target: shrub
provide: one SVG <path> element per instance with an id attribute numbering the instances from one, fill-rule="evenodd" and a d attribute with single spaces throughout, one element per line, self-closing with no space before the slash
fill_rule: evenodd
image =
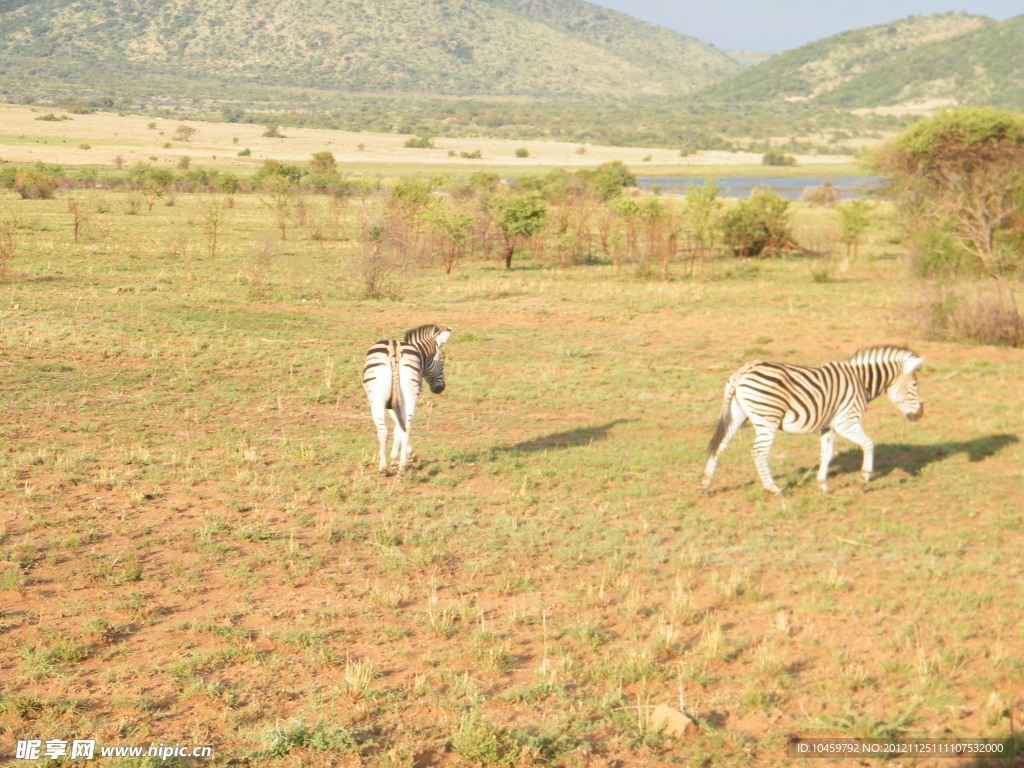
<path id="1" fill-rule="evenodd" d="M 770 149 L 762 155 L 762 164 L 769 166 L 794 166 L 797 162 L 794 156 L 786 155 L 780 150 L 774 149 Z"/>
<path id="2" fill-rule="evenodd" d="M 911 269 L 918 277 L 952 277 L 956 275 L 967 275 L 979 272 L 979 266 L 974 256 L 963 247 L 960 242 L 947 231 L 939 228 L 922 228 L 909 234 L 907 244 Z"/>
<path id="3" fill-rule="evenodd" d="M 286 164 L 274 159 L 267 159 L 253 177 L 253 184 L 258 187 L 263 186 L 274 177 L 280 177 L 292 183 L 296 183 L 303 177 L 303 171 L 299 166 L 292 164 Z"/>
<path id="4" fill-rule="evenodd" d="M 826 180 L 822 186 L 806 188 L 802 194 L 802 200 L 810 205 L 830 207 L 834 206 L 839 200 L 839 193 L 832 185 L 830 181 Z"/>
<path id="5" fill-rule="evenodd" d="M 752 257 L 775 254 L 792 241 L 788 210 L 789 202 L 773 192 L 758 191 L 748 198 L 737 202 L 722 217 L 722 234 L 726 246 L 733 255 L 739 257 Z"/>
<path id="6" fill-rule="evenodd" d="M 37 164 L 36 166 L 18 171 L 13 179 L 13 189 L 19 194 L 22 199 L 50 199 L 55 196 L 61 171 L 59 168 Z"/>
<path id="7" fill-rule="evenodd" d="M 982 269 L 993 275 L 1020 263 L 1021 255 L 1007 240 L 1013 238 L 1014 223 L 1024 207 L 1024 115 L 988 108 L 970 108 L 947 112 L 915 123 L 874 158 L 874 170 L 890 182 L 890 189 L 899 203 L 908 231 L 913 236 L 927 229 L 956 242 L 958 249 L 970 255 Z"/>
<path id="8" fill-rule="evenodd" d="M 515 151 L 515 157 L 520 158 L 525 158 L 529 157 L 529 151 L 525 148 L 517 148 Z"/>
<path id="9" fill-rule="evenodd" d="M 337 164 L 335 156 L 329 151 L 323 151 L 312 154 L 310 169 L 310 174 L 321 174 L 326 175 L 335 173 Z"/>
<path id="10" fill-rule="evenodd" d="M 874 206 L 863 198 L 843 203 L 835 206 L 840 218 L 840 242 L 846 245 L 848 255 L 858 256 L 859 248 L 863 234 L 870 224 L 870 216 Z"/>
<path id="11" fill-rule="evenodd" d="M 400 277 L 402 264 L 398 254 L 399 249 L 395 234 L 395 222 L 387 220 L 369 222 L 361 232 L 362 255 L 357 266 L 358 274 L 361 281 L 364 296 L 369 299 L 398 298 L 401 293 Z"/>
<path id="12" fill-rule="evenodd" d="M 928 287 L 922 307 L 923 312 L 922 323 L 928 336 L 937 339 L 991 345 L 1018 347 L 1024 346 L 1024 322 L 1016 306 L 1011 289 L 1002 278 L 978 284 L 958 285 L 932 285 Z"/>
<path id="13" fill-rule="evenodd" d="M 636 178 L 622 162 L 617 160 L 601 164 L 595 171 L 584 175 L 590 188 L 601 197 L 605 199 L 620 195 L 625 187 L 637 187 Z"/>
<path id="14" fill-rule="evenodd" d="M 540 195 L 534 192 L 523 194 L 492 197 L 491 207 L 495 218 L 495 222 L 505 241 L 504 258 L 506 269 L 510 268 L 514 253 L 526 240 L 539 232 L 546 221 L 548 210 Z"/>

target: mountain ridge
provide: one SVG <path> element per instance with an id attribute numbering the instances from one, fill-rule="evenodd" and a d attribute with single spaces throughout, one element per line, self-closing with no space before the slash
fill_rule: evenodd
<path id="1" fill-rule="evenodd" d="M 733 77 L 722 80 L 703 89 L 696 97 L 708 102 L 741 102 L 806 101 L 829 107 L 869 107 L 892 106 L 914 101 L 937 100 L 958 103 L 992 103 L 1024 107 L 1024 88 L 1019 83 L 1019 72 L 1024 70 L 1024 15 L 1000 23 L 985 16 L 950 12 L 929 17 L 913 16 L 886 24 L 851 30 L 784 52 Z"/>
<path id="2" fill-rule="evenodd" d="M 624 92 L 654 95 L 685 94 L 741 69 L 727 54 L 697 40 L 579 0 L 275 0 L 57 0 L 23 1 L 0 3 L 0 54 L 45 73 L 75 63 L 94 69 L 118 69 L 126 75 L 172 75 L 357 92 L 426 92 L 450 95 L 611 95 Z"/>

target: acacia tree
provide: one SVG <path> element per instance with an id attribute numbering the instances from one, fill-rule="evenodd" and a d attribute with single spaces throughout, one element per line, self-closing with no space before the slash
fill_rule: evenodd
<path id="1" fill-rule="evenodd" d="M 876 157 L 876 170 L 888 180 L 911 230 L 930 228 L 946 234 L 988 274 L 995 276 L 1015 258 L 1013 249 L 1001 247 L 1002 241 L 1013 221 L 1024 208 L 1024 115 L 990 108 L 971 108 L 946 112 L 914 124 Z"/>
<path id="2" fill-rule="evenodd" d="M 870 215 L 873 208 L 871 203 L 862 199 L 857 199 L 835 206 L 839 215 L 840 233 L 839 241 L 845 245 L 847 256 L 857 257 L 862 237 L 870 224 Z"/>
<path id="3" fill-rule="evenodd" d="M 506 269 L 510 269 L 514 252 L 529 238 L 541 231 L 547 217 L 547 207 L 539 194 L 534 192 L 492 198 L 495 212 L 495 222 L 504 239 L 504 258 Z"/>

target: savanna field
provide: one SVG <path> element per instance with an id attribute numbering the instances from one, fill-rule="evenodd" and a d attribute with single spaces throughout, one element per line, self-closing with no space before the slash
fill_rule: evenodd
<path id="1" fill-rule="evenodd" d="M 76 190 L 45 201 L 0 194 L 11 271 L 0 285 L 4 444 L 0 476 L 0 762 L 14 766 L 17 740 L 95 739 L 98 745 L 210 745 L 213 758 L 109 758 L 80 764 L 167 766 L 791 766 L 787 743 L 794 736 L 1022 738 L 1024 686 L 1024 461 L 1021 350 L 932 340 L 921 329 L 921 283 L 908 272 L 889 209 L 881 206 L 859 254 L 829 264 L 807 256 L 669 264 L 669 280 L 642 277 L 601 257 L 568 267 L 549 253 L 521 251 L 506 271 L 497 255 L 465 257 L 449 273 L 422 254 L 388 277 L 383 298 L 367 299 L 366 245 L 359 234 L 377 201 L 309 195 L 282 235 L 271 200 L 260 195 L 178 194 L 147 205 L 122 190 Z M 920 377 L 926 417 L 909 423 L 883 397 L 870 406 L 865 426 L 876 444 L 876 476 L 865 493 L 859 485 L 860 450 L 839 439 L 828 496 L 817 490 L 818 439 L 780 434 L 770 459 L 784 498 L 766 495 L 754 473 L 749 427 L 726 450 L 709 494 L 697 489 L 726 378 L 754 358 L 815 365 L 878 343 L 905 344 L 927 359 Z M 419 461 L 405 475 L 377 475 L 375 439 L 359 374 L 368 345 L 429 321 L 452 329 L 443 395 L 422 394 L 412 435 Z M 833 211 L 796 205 L 793 225 L 804 242 L 827 240 Z M 651 725 L 650 712 L 663 703 L 688 714 L 697 726 L 678 739 Z M 963 766 L 1015 764 L 974 758 L 900 760 L 897 764 Z"/>

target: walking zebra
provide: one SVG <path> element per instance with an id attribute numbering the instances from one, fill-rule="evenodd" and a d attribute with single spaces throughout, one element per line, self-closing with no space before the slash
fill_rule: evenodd
<path id="1" fill-rule="evenodd" d="M 759 361 L 745 364 L 731 376 L 725 386 L 724 401 L 719 422 L 708 447 L 708 459 L 702 483 L 704 489 L 709 486 L 719 457 L 744 422 L 749 419 L 756 433 L 752 452 L 756 468 L 764 488 L 776 494 L 782 494 L 769 472 L 768 458 L 777 430 L 799 434 L 821 431 L 821 462 L 818 479 L 822 491 L 826 491 L 828 466 L 833 454 L 834 433 L 860 445 L 863 452 L 861 479 L 866 485 L 873 470 L 873 443 L 862 427 L 862 419 L 868 402 L 885 392 L 896 406 L 908 419 L 915 421 L 923 415 L 923 405 L 919 397 L 916 372 L 925 361 L 907 348 L 891 346 L 876 346 L 858 351 L 848 362 L 830 362 L 817 368 Z"/>
<path id="2" fill-rule="evenodd" d="M 404 469 L 413 455 L 410 437 L 413 418 L 421 387 L 421 379 L 425 378 L 434 394 L 440 394 L 445 388 L 443 368 L 445 355 L 442 345 L 449 339 L 451 332 L 436 325 L 427 324 L 408 331 L 402 341 L 394 340 L 377 341 L 367 352 L 362 374 L 363 389 L 369 401 L 379 443 L 379 472 L 386 472 L 388 465 L 386 454 L 387 427 L 386 414 L 390 414 L 395 423 L 391 460 L 399 458 L 399 470 Z"/>

